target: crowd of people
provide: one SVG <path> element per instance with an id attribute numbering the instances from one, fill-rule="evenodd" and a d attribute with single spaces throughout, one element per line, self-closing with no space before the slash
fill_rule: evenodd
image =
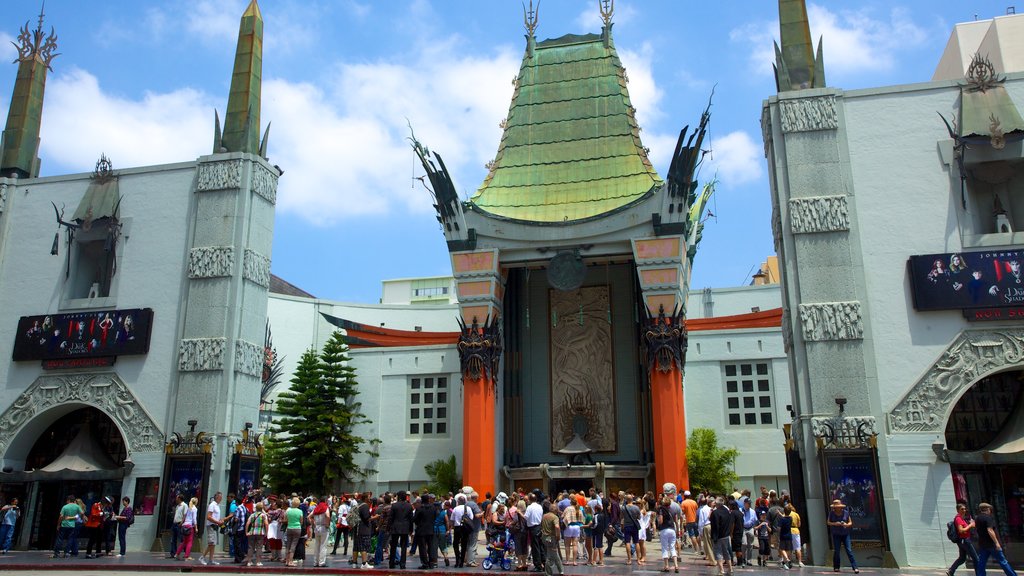
<path id="1" fill-rule="evenodd" d="M 265 561 L 293 567 L 305 565 L 309 553 L 314 567 L 328 566 L 328 558 L 341 552 L 351 568 L 401 568 L 478 567 L 563 574 L 566 566 L 602 566 L 620 541 L 626 566 L 648 567 L 648 543 L 659 540 L 661 572 L 679 572 L 679 557 L 686 551 L 724 575 L 746 566 L 803 567 L 802 520 L 789 496 L 763 487 L 756 498 L 747 490 L 726 494 L 678 492 L 673 484 L 665 484 L 660 494 L 604 493 L 594 488 L 547 495 L 538 490 L 479 495 L 470 488 L 444 495 L 401 491 L 375 496 L 370 492 L 310 497 L 264 494 L 257 489 L 244 496 L 214 494 L 201 517 L 198 498 L 176 497 L 168 558 L 191 561 L 196 534 L 203 532 L 198 562 L 213 565 L 221 534 L 229 542 L 229 554 L 238 565 L 263 566 Z M 59 513 L 53 558 L 79 556 L 79 539 L 87 536 L 86 559 L 113 555 L 115 539 L 119 544 L 119 556 L 125 555 L 128 529 L 135 520 L 129 497 L 123 497 L 119 514 L 111 497 L 103 497 L 88 507 L 79 499 L 69 495 Z M 958 546 L 960 555 L 945 573 L 951 576 L 970 559 L 977 575 L 985 576 L 987 560 L 994 559 L 1007 576 L 1017 576 L 1006 560 L 990 504 L 981 503 L 974 517 L 961 501 L 946 536 Z M 833 571 L 839 572 L 843 552 L 855 574 L 860 572 L 851 546 L 852 519 L 842 499 L 832 501 L 825 521 L 831 538 Z M 0 507 L 0 555 L 10 550 L 13 528 L 22 515 L 16 499 Z M 486 553 L 478 554 L 482 535 Z"/>
<path id="2" fill-rule="evenodd" d="M 122 557 L 126 554 L 127 542 L 127 530 L 134 522 L 135 514 L 128 497 L 122 498 L 120 513 L 114 506 L 114 498 L 109 496 L 97 500 L 89 508 L 81 499 L 68 494 L 57 518 L 57 534 L 54 545 L 53 558 L 67 558 L 79 556 L 80 539 L 83 534 L 88 537 L 85 558 L 89 559 L 113 555 L 115 536 L 119 547 L 118 557 Z M 17 500 L 12 502 L 16 506 Z"/>
<path id="3" fill-rule="evenodd" d="M 801 518 L 788 497 L 763 488 L 756 499 L 747 491 L 721 495 L 678 493 L 673 485 L 666 483 L 661 494 L 602 493 L 594 488 L 546 495 L 539 490 L 479 495 L 470 488 L 443 495 L 400 491 L 377 496 L 369 493 L 307 497 L 251 493 L 244 497 L 229 494 L 226 509 L 220 492 L 213 496 L 202 519 L 197 516 L 197 500 L 176 502 L 173 521 L 174 527 L 169 556 L 181 560 L 191 559 L 194 534 L 202 522 L 206 547 L 198 561 L 215 564 L 214 555 L 219 533 L 230 539 L 230 554 L 235 563 L 261 567 L 265 561 L 300 567 L 310 553 L 313 567 L 327 566 L 329 557 L 341 554 L 352 568 L 432 569 L 442 564 L 455 568 L 498 565 L 518 571 L 532 570 L 561 575 L 566 565 L 603 566 L 618 542 L 623 543 L 626 565 L 649 566 L 647 542 L 660 541 L 660 571 L 678 573 L 681 553 L 688 549 L 723 574 L 730 574 L 734 567 L 779 565 L 783 570 L 802 565 Z M 834 569 L 839 571 L 839 549 L 845 549 L 854 573 L 859 571 L 848 540 L 852 522 L 841 501 L 834 501 L 827 521 L 835 548 Z M 477 554 L 482 535 L 487 554 Z"/>

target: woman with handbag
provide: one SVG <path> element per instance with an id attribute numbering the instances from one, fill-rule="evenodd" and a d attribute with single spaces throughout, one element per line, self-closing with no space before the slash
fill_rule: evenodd
<path id="1" fill-rule="evenodd" d="M 671 499 L 667 495 L 663 497 L 657 510 L 655 523 L 658 530 L 663 562 L 663 569 L 660 571 L 668 573 L 669 569 L 669 560 L 671 557 L 673 570 L 676 574 L 679 571 L 678 562 L 678 553 L 676 547 L 677 535 L 675 529 L 675 518 L 673 515 L 671 507 Z"/>
<path id="2" fill-rule="evenodd" d="M 191 560 L 191 551 L 197 524 L 197 510 L 198 498 L 191 498 L 187 507 L 181 527 L 181 531 L 182 541 L 175 553 L 175 558 L 181 560 Z"/>

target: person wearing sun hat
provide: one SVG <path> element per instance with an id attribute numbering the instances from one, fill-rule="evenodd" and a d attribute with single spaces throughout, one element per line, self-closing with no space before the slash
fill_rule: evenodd
<path id="1" fill-rule="evenodd" d="M 840 545 L 844 548 L 854 574 L 860 573 L 852 550 L 850 533 L 853 523 L 848 510 L 841 500 L 836 499 L 831 502 L 830 511 L 827 518 L 827 526 L 829 527 L 832 539 L 833 559 L 833 572 L 840 572 Z"/>

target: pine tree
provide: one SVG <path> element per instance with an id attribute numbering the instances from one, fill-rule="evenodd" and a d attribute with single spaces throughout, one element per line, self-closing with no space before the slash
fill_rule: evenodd
<path id="1" fill-rule="evenodd" d="M 267 478 L 275 490 L 286 492 L 323 493 L 331 490 L 337 481 L 353 482 L 375 471 L 355 465 L 356 458 L 363 450 L 364 443 L 371 446 L 366 452 L 372 457 L 379 440 L 375 439 L 368 442 L 354 433 L 355 426 L 370 422 L 361 411 L 361 405 L 356 399 L 358 388 L 355 371 L 351 365 L 347 346 L 341 333 L 335 331 L 319 354 L 312 348 L 302 355 L 288 391 L 281 394 L 278 404 L 281 417 L 275 420 L 272 439 L 268 441 L 265 464 Z"/>
<path id="2" fill-rule="evenodd" d="M 354 434 L 354 427 L 370 422 L 361 411 L 361 403 L 357 401 L 358 387 L 354 369 L 351 365 L 343 335 L 336 331 L 325 344 L 320 356 L 319 366 L 323 397 L 320 411 L 316 416 L 321 423 L 321 428 L 328 432 L 321 447 L 322 453 L 328 457 L 317 463 L 326 487 L 331 487 L 336 480 L 351 482 L 365 477 L 369 472 L 356 466 L 355 459 L 361 452 L 365 439 Z"/>
<path id="3" fill-rule="evenodd" d="M 322 396 L 320 379 L 319 360 L 316 350 L 311 348 L 301 356 L 288 390 L 279 395 L 277 406 L 279 416 L 273 423 L 271 438 L 266 443 L 264 469 L 271 486 L 278 491 L 298 491 L 308 493 L 321 486 L 310 465 L 308 441 L 323 435 L 319 422 L 309 418 L 312 405 Z"/>

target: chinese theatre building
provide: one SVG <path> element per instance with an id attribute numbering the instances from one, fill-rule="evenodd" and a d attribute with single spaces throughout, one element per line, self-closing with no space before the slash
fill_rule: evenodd
<path id="1" fill-rule="evenodd" d="M 414 147 L 426 170 L 451 260 L 459 305 L 463 438 L 460 456 L 464 481 L 481 493 L 508 486 L 554 490 L 597 483 L 610 489 L 646 489 L 665 482 L 687 485 L 682 369 L 686 353 L 685 308 L 690 269 L 701 234 L 700 216 L 712 189 L 695 181 L 709 115 L 705 112 L 694 130 L 683 130 L 665 181 L 652 168 L 629 97 L 628 80 L 613 43 L 611 4 L 602 7 L 604 26 L 599 34 L 568 35 L 541 41 L 536 40 L 537 14 L 531 8 L 526 17 L 527 43 L 501 140 L 484 182 L 467 202 L 460 201 L 442 159 L 414 139 Z"/>
<path id="2" fill-rule="evenodd" d="M 259 442 L 246 425 L 257 422 L 278 169 L 266 162 L 266 140 L 258 140 L 263 21 L 254 0 L 242 16 L 235 67 L 223 130 L 218 120 L 212 155 L 176 164 L 120 169 L 102 157 L 93 173 L 39 177 L 39 140 L 46 75 L 56 55 L 56 34 L 44 33 L 42 15 L 34 31 L 27 24 L 19 37 L 16 81 L 0 149 L 0 329 L 5 353 L 0 365 L 0 500 L 19 499 L 23 513 L 15 534 L 16 548 L 52 548 L 58 511 L 68 494 L 81 498 L 88 507 L 105 497 L 130 497 L 137 514 L 129 545 L 147 550 L 171 520 L 165 513 L 177 494 L 199 497 L 203 510 L 208 494 L 257 481 Z"/>
<path id="3" fill-rule="evenodd" d="M 1024 378 L 1024 327 L 1021 314 L 1024 208 L 1024 124 L 1019 109 L 1024 100 L 1024 74 L 1014 58 L 1024 19 L 1015 15 L 957 25 L 931 82 L 848 91 L 825 85 L 822 43 L 814 51 L 803 1 L 780 1 L 781 47 L 776 50 L 778 94 L 765 101 L 762 120 L 772 188 L 773 224 L 783 287 L 783 333 L 787 340 L 795 417 L 789 439 L 790 483 L 801 492 L 806 531 L 815 563 L 823 563 L 830 554 L 824 519 L 831 500 L 843 499 L 853 515 L 853 540 L 867 563 L 946 567 L 957 557 L 957 548 L 945 538 L 946 523 L 955 515 L 955 501 L 964 500 L 975 514 L 980 502 L 992 503 L 1008 558 L 1017 565 L 1024 557 L 1024 420 L 1021 383 Z"/>

